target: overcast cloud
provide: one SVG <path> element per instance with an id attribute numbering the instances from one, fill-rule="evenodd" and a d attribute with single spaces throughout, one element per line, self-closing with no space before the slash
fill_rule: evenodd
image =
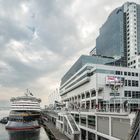
<path id="1" fill-rule="evenodd" d="M 0 0 L 0 68 L 0 95 L 1 105 L 5 106 L 9 101 L 12 96 L 16 96 L 24 94 L 25 89 L 29 88 L 35 95 L 41 98 L 44 104 L 49 104 L 49 94 L 53 92 L 59 85 L 61 78 L 70 67 L 78 58 L 81 54 L 88 54 L 95 45 L 95 40 L 98 35 L 99 29 L 105 21 L 113 9 L 118 7 L 122 5 L 127 0 L 58 0 Z M 139 0 L 132 0 L 135 2 L 140 3 Z"/>

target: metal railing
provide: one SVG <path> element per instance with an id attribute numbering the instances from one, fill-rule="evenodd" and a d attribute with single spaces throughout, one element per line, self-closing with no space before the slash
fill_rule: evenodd
<path id="1" fill-rule="evenodd" d="M 140 127 L 139 129 L 140 123 L 140 110 L 138 110 L 138 111 L 135 118 L 131 127 L 131 132 L 130 132 L 128 140 L 135 140 L 136 138 L 135 137 L 138 132 L 140 133 L 139 131 Z"/>
<path id="2" fill-rule="evenodd" d="M 79 130 L 74 119 L 73 119 L 72 115 L 68 114 L 70 115 L 67 115 L 67 117 L 74 131 L 79 131 Z"/>

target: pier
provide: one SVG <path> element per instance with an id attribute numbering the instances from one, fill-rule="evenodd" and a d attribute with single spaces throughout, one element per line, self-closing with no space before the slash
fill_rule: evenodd
<path id="1" fill-rule="evenodd" d="M 48 136 L 51 140 L 70 140 L 70 139 L 56 128 L 56 120 L 58 119 L 58 115 L 57 113 L 53 111 L 49 111 L 49 112 L 45 110 L 43 111 L 42 112 L 42 120 L 41 118 L 43 126 Z"/>
<path id="2" fill-rule="evenodd" d="M 51 121 L 48 121 L 44 119 L 42 120 L 43 122 L 42 121 L 43 125 L 43 126 L 48 136 L 51 140 L 70 140 L 68 137 L 61 133 Z"/>

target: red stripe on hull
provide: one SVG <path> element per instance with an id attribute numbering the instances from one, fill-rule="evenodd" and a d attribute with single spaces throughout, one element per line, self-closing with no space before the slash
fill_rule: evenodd
<path id="1" fill-rule="evenodd" d="M 35 126 L 33 127 L 27 127 L 21 128 L 17 128 L 13 127 L 15 128 L 11 127 L 6 127 L 7 130 L 11 130 L 18 131 L 26 130 L 37 129 L 41 127 L 39 126 Z"/>

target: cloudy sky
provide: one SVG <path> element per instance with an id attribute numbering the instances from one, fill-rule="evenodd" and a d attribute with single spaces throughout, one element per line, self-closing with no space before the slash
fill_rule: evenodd
<path id="1" fill-rule="evenodd" d="M 25 91 L 28 87 L 34 94 L 42 99 L 42 105 L 47 104 L 51 102 L 50 97 L 54 96 L 54 90 L 59 87 L 60 82 L 61 78 L 70 67 L 78 58 L 81 54 L 88 54 L 91 49 L 95 46 L 95 40 L 98 35 L 99 28 L 100 28 L 107 18 L 110 12 L 115 8 L 122 5 L 127 0 L 0 0 L 0 68 L 0 106 L 4 106 L 8 104 L 9 100 L 12 96 L 21 96 Z M 134 2 L 140 3 L 139 0 L 134 0 Z"/>

